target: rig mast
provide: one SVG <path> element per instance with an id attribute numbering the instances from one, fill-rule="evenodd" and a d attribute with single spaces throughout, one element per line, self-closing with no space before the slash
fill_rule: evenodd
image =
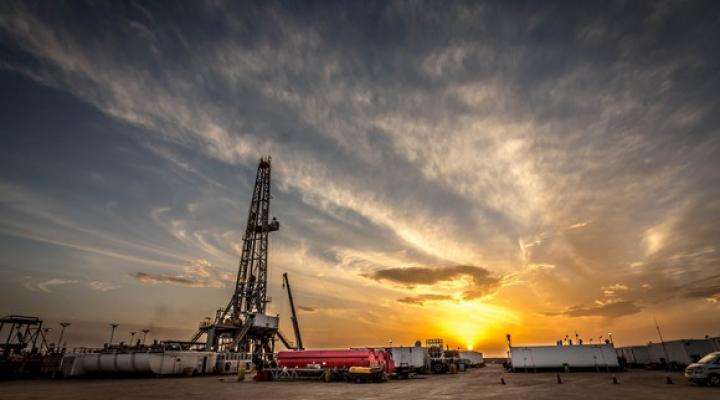
<path id="1" fill-rule="evenodd" d="M 199 330 L 191 340 L 194 345 L 202 335 L 206 335 L 205 349 L 209 351 L 225 351 L 250 354 L 255 364 L 271 361 L 274 345 L 274 339 L 278 332 L 278 316 L 266 315 L 266 304 L 270 301 L 267 297 L 268 243 L 269 233 L 279 229 L 279 222 L 274 218 L 270 220 L 271 157 L 260 159 L 251 203 L 248 215 L 246 231 L 243 237 L 243 246 L 234 291 L 227 306 L 217 311 L 214 322 L 206 321 L 200 324 Z"/>

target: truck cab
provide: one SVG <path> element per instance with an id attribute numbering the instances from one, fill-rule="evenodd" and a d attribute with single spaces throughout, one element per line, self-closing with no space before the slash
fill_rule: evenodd
<path id="1" fill-rule="evenodd" d="M 690 380 L 690 381 L 702 386 L 708 384 L 712 386 L 720 386 L 720 352 L 714 352 L 706 355 L 695 363 L 689 365 L 685 371 L 685 377 Z"/>

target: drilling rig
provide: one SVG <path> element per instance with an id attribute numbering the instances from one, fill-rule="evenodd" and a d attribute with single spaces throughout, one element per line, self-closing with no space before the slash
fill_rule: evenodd
<path id="1" fill-rule="evenodd" d="M 254 189 L 247 220 L 247 225 L 243 240 L 242 252 L 233 294 L 227 306 L 217 310 L 214 321 L 209 319 L 201 323 L 199 329 L 189 343 L 196 344 L 202 336 L 206 335 L 205 350 L 210 351 L 243 353 L 251 357 L 255 366 L 271 362 L 274 349 L 274 340 L 278 332 L 279 317 L 266 314 L 266 304 L 271 301 L 267 298 L 268 246 L 269 233 L 279 230 L 279 223 L 274 217 L 270 221 L 271 157 L 261 158 L 258 166 Z"/>

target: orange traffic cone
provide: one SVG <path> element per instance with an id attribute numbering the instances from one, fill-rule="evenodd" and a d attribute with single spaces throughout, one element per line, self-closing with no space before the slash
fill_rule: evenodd
<path id="1" fill-rule="evenodd" d="M 612 376 L 612 383 L 615 384 L 619 384 L 619 383 L 616 376 L 615 375 L 614 373 Z"/>
<path id="2" fill-rule="evenodd" d="M 673 382 L 669 374 L 667 375 L 666 376 L 666 384 L 673 384 Z"/>
<path id="3" fill-rule="evenodd" d="M 501 377 L 500 381 L 501 385 L 505 385 L 506 383 L 503 377 Z"/>
<path id="4" fill-rule="evenodd" d="M 562 384 L 562 381 L 560 376 L 558 372 L 557 377 L 557 382 L 558 384 Z"/>

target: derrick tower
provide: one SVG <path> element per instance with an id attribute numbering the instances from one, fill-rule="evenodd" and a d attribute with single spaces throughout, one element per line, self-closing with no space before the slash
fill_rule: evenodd
<path id="1" fill-rule="evenodd" d="M 279 222 L 274 218 L 270 221 L 271 157 L 261 158 L 258 166 L 252 198 L 248 214 L 242 249 L 234 291 L 227 306 L 217 310 L 214 321 L 209 319 L 201 323 L 198 331 L 190 342 L 196 344 L 202 335 L 206 335 L 205 349 L 209 351 L 221 351 L 245 353 L 251 356 L 254 362 L 270 361 L 274 348 L 274 338 L 278 333 L 278 316 L 266 315 L 266 305 L 270 301 L 267 297 L 268 245 L 269 233 L 279 230 Z"/>

